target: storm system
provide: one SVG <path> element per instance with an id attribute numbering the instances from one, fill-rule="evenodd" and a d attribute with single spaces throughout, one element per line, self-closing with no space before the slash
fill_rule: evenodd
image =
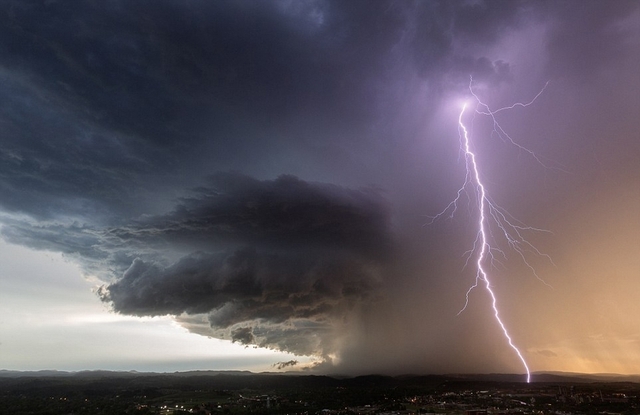
<path id="1" fill-rule="evenodd" d="M 532 370 L 640 373 L 640 216 L 640 2 L 629 0 L 317 1 L 313 0 L 37 2 L 5 1 L 0 7 L 0 234 L 7 247 L 18 246 L 39 254 L 60 255 L 93 284 L 92 299 L 113 314 L 138 319 L 163 317 L 208 340 L 220 339 L 246 348 L 280 351 L 292 358 L 270 364 L 277 369 L 357 374 L 523 372 L 522 365 L 495 322 L 488 293 L 477 288 L 464 297 L 477 275 L 469 256 L 477 244 L 476 205 L 469 194 L 451 215 L 434 216 L 448 207 L 467 178 L 458 122 L 462 106 L 475 96 L 493 110 L 527 102 L 487 118 L 484 106 L 469 106 L 464 119 L 489 197 L 520 225 L 528 244 L 514 253 L 504 244 L 487 267 L 503 320 Z M 39 287 L 38 279 L 3 313 L 0 367 L 20 368 L 19 342 L 31 304 L 65 291 L 66 278 L 52 291 Z M 27 284 L 11 271 L 6 258 L 0 274 L 7 299 Z M 102 368 L 119 356 L 96 356 Z M 40 342 L 36 323 L 28 341 Z M 36 272 L 46 278 L 46 266 Z"/>

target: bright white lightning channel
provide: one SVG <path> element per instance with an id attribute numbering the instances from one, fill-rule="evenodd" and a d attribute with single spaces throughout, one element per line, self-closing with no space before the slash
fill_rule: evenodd
<path id="1" fill-rule="evenodd" d="M 480 284 L 484 285 L 491 298 L 494 316 L 502 331 L 509 345 L 515 352 L 522 363 L 526 372 L 526 381 L 530 382 L 530 369 L 521 351 L 514 343 L 500 315 L 495 294 L 485 267 L 487 260 L 491 263 L 498 262 L 496 254 L 506 259 L 506 254 L 501 249 L 490 242 L 488 236 L 493 234 L 489 228 L 489 221 L 493 224 L 506 241 L 509 247 L 518 254 L 524 263 L 538 279 L 547 285 L 537 274 L 525 255 L 525 251 L 531 251 L 550 260 L 549 256 L 542 253 L 524 238 L 523 231 L 545 231 L 541 229 L 529 227 L 516 220 L 488 197 L 485 186 L 482 181 L 475 154 L 470 143 L 469 132 L 462 119 L 468 107 L 465 102 L 458 117 L 458 125 L 461 144 L 461 150 L 464 154 L 466 171 L 465 180 L 463 184 L 457 192 L 456 198 L 439 214 L 431 218 L 433 222 L 448 212 L 451 219 L 454 215 L 459 202 L 463 195 L 467 195 L 471 199 L 475 199 L 478 210 L 477 234 L 472 249 L 468 251 L 467 264 L 475 253 L 476 275 L 475 282 L 467 292 L 464 306 L 458 314 L 462 313 L 468 307 L 470 292 Z M 476 114 L 490 116 L 493 122 L 494 132 L 506 142 L 513 145 L 526 152 L 538 162 L 544 166 L 536 154 L 517 143 L 505 132 L 496 120 L 495 114 L 516 107 L 525 107 L 532 104 L 543 92 L 544 88 L 528 103 L 518 103 L 493 111 L 472 91 L 472 79 L 469 85 L 470 91 L 476 102 Z"/>

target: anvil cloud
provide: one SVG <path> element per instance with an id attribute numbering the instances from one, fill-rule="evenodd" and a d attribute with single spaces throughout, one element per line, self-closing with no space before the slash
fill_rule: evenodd
<path id="1" fill-rule="evenodd" d="M 638 305 L 631 294 L 640 289 L 635 251 L 638 245 L 639 171 L 640 7 L 636 1 L 314 1 L 194 1 L 4 2 L 0 10 L 0 233 L 6 242 L 42 252 L 61 253 L 97 284 L 95 300 L 120 315 L 139 317 L 166 316 L 192 332 L 241 344 L 315 357 L 345 372 L 519 371 L 519 363 L 501 339 L 482 293 L 472 296 L 468 310 L 456 317 L 474 273 L 464 266 L 464 252 L 473 246 L 473 222 L 462 207 L 454 218 L 427 226 L 428 217 L 444 209 L 465 178 L 458 148 L 457 117 L 472 75 L 476 94 L 494 108 L 532 99 L 548 81 L 546 90 L 532 106 L 499 114 L 499 121 L 513 139 L 545 160 L 545 166 L 493 135 L 491 123 L 479 117 L 468 125 L 491 197 L 523 222 L 552 232 L 531 236 L 534 244 L 554 260 L 532 261 L 553 291 L 510 257 L 490 273 L 505 317 L 533 370 L 640 371 Z M 23 302 L 24 311 L 51 293 L 37 292 Z M 21 282 L 8 272 L 2 275 L 8 293 Z"/>

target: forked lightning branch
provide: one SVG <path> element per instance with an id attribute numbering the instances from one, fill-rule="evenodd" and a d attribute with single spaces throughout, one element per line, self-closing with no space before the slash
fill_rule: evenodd
<path id="1" fill-rule="evenodd" d="M 477 232 L 471 248 L 468 252 L 467 265 L 472 262 L 476 269 L 475 281 L 467 291 L 464 305 L 460 311 L 461 314 L 468 306 L 470 293 L 479 286 L 484 287 L 490 296 L 493 315 L 508 343 L 521 362 L 526 372 L 526 381 L 530 382 L 530 369 L 523 354 L 514 341 L 500 315 L 497 297 L 493 289 L 488 269 L 492 262 L 498 260 L 497 256 L 506 257 L 505 253 L 491 238 L 503 238 L 509 248 L 515 252 L 538 279 L 545 283 L 538 275 L 533 267 L 527 260 L 525 252 L 531 251 L 550 259 L 547 255 L 542 253 L 526 240 L 525 233 L 532 231 L 544 231 L 544 230 L 527 226 L 516 220 L 490 198 L 486 187 L 482 180 L 481 170 L 471 141 L 470 132 L 465 123 L 465 115 L 470 112 L 469 107 L 475 106 L 474 114 L 491 117 L 493 125 L 493 132 L 502 138 L 504 142 L 516 146 L 527 153 L 544 166 L 535 153 L 514 141 L 499 124 L 496 118 L 497 113 L 520 107 L 526 107 L 534 103 L 544 90 L 544 88 L 528 103 L 518 103 L 492 111 L 488 105 L 482 102 L 473 90 L 473 80 L 471 79 L 469 89 L 474 102 L 464 104 L 458 116 L 458 127 L 461 151 L 464 157 L 466 171 L 464 182 L 457 192 L 456 196 L 443 211 L 431 218 L 431 223 L 445 215 L 453 217 L 462 198 L 468 198 L 477 209 Z"/>

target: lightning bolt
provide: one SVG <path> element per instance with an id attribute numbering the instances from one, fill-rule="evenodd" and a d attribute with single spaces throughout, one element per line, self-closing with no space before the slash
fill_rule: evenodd
<path id="1" fill-rule="evenodd" d="M 495 237 L 491 225 L 498 235 L 504 238 L 510 248 L 517 253 L 523 262 L 540 281 L 549 286 L 546 282 L 539 277 L 534 268 L 527 260 L 526 252 L 531 252 L 545 257 L 552 262 L 549 256 L 541 252 L 524 238 L 524 233 L 529 231 L 548 232 L 544 230 L 527 226 L 514 218 L 489 198 L 485 185 L 482 181 L 477 159 L 470 142 L 469 132 L 463 120 L 468 104 L 465 102 L 458 117 L 458 125 L 461 151 L 464 155 L 466 171 L 465 179 L 456 196 L 443 211 L 431 218 L 430 224 L 448 213 L 449 218 L 453 218 L 462 197 L 466 195 L 471 200 L 475 200 L 478 210 L 477 234 L 472 247 L 467 253 L 466 267 L 475 255 L 476 278 L 474 283 L 466 292 L 464 305 L 458 314 L 462 313 L 468 306 L 470 293 L 482 284 L 490 296 L 493 315 L 508 343 L 520 360 L 526 372 L 526 382 L 530 382 L 530 369 L 521 351 L 515 344 L 506 326 L 500 316 L 497 299 L 485 266 L 499 261 L 498 255 L 506 260 L 505 252 L 490 241 L 489 236 Z M 524 151 L 539 163 L 546 167 L 539 157 L 532 151 L 514 141 L 497 122 L 496 114 L 517 107 L 526 107 L 532 104 L 543 92 L 547 85 L 528 103 L 518 103 L 492 111 L 488 105 L 481 101 L 472 88 L 473 79 L 470 78 L 469 89 L 476 103 L 475 114 L 491 117 L 493 124 L 493 132 L 506 142 Z"/>

